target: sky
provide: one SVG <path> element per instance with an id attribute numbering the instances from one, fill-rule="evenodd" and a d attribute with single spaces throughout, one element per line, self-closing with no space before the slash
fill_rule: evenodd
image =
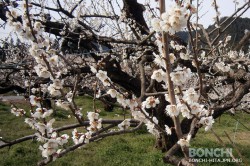
<path id="1" fill-rule="evenodd" d="M 213 21 L 213 17 L 215 16 L 215 12 L 211 5 L 211 3 L 213 0 L 199 0 L 200 3 L 202 1 L 202 4 L 199 11 L 200 19 L 200 23 L 204 25 L 204 27 L 208 27 Z M 222 18 L 224 16 L 230 16 L 235 10 L 235 4 L 232 2 L 235 0 L 217 0 L 217 1 Z M 7 27 L 8 28 L 4 29 L 0 28 L 0 39 L 2 39 L 8 36 L 11 31 L 11 29 Z M 147 2 L 152 4 L 155 8 L 156 7 L 159 5 L 154 1 L 156 0 L 138 0 L 139 3 L 143 3 Z M 166 10 L 171 7 L 171 3 L 173 3 L 173 0 L 166 0 Z M 250 18 L 250 9 L 241 17 L 246 17 Z M 239 2 L 239 6 L 241 6 L 247 0 L 236 0 Z M 194 4 L 196 4 L 196 1 L 198 0 L 194 0 Z M 122 4 L 122 0 L 117 0 L 119 1 L 117 2 L 121 1 Z M 1 24 L 3 22 L 1 21 L 0 21 Z"/>
<path id="2" fill-rule="evenodd" d="M 204 27 L 208 27 L 213 21 L 213 17 L 214 17 L 216 13 L 214 9 L 211 5 L 214 0 L 199 0 L 199 3 L 201 3 L 201 5 L 199 9 L 199 14 L 201 18 L 200 19 L 200 23 L 204 25 Z M 230 16 L 235 10 L 235 3 L 233 3 L 234 0 L 217 0 L 218 6 L 219 6 L 219 10 L 221 13 L 221 17 L 228 16 Z M 137 1 L 143 3 L 146 1 L 147 3 L 147 1 L 155 6 L 159 6 L 158 5 L 155 1 L 156 0 L 139 0 Z M 166 0 L 166 10 L 172 6 L 171 4 L 175 1 L 173 0 Z M 249 0 L 236 0 L 239 3 L 238 7 L 242 6 L 244 4 L 246 3 L 244 2 Z M 243 18 L 246 17 L 250 18 L 250 9 L 248 9 L 248 11 L 242 16 Z M 197 0 L 193 0 L 193 4 L 196 5 Z"/>
<path id="3" fill-rule="evenodd" d="M 214 15 L 215 17 L 215 11 L 211 6 L 211 4 L 212 0 L 203 0 L 203 5 L 201 6 L 201 10 L 200 15 L 202 16 L 200 20 L 201 22 L 204 26 L 205 27 L 209 26 L 213 20 Z M 235 8 L 235 3 L 234 5 L 233 0 L 217 0 L 217 1 L 219 8 L 220 13 L 221 11 L 221 16 L 228 16 L 232 15 L 233 12 L 234 14 Z M 250 18 L 250 9 L 249 8 L 243 16 L 242 14 L 243 19 L 245 17 Z M 245 0 L 238 0 L 239 4 L 240 5 L 237 7 L 243 6 L 241 5 L 245 4 Z"/>

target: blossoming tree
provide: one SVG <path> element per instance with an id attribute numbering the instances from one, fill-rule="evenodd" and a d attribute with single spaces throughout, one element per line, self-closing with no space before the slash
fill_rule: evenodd
<path id="1" fill-rule="evenodd" d="M 211 1 L 216 12 L 215 21 L 216 27 L 211 31 L 207 31 L 199 22 L 199 1 L 185 0 L 168 1 L 162 0 L 157 1 L 157 7 L 152 7 L 153 2 L 147 1 L 143 4 L 133 0 L 114 1 L 108 0 L 94 0 L 90 2 L 82 0 L 75 1 L 63 0 L 50 1 L 42 0 L 25 0 L 21 1 L 2 1 L 0 5 L 0 18 L 8 24 L 26 46 L 26 51 L 22 51 L 23 57 L 17 54 L 15 59 L 9 59 L 2 64 L 12 63 L 12 67 L 2 68 L 3 77 L 7 77 L 11 84 L 1 84 L 1 94 L 14 89 L 28 96 L 31 107 L 30 112 L 13 106 L 11 112 L 17 116 L 26 116 L 25 122 L 35 131 L 33 135 L 6 142 L 0 145 L 1 148 L 34 138 L 41 143 L 40 149 L 43 158 L 38 165 L 45 165 L 82 146 L 109 136 L 133 132 L 146 125 L 148 132 L 155 136 L 158 148 L 166 152 L 163 158 L 164 162 L 176 165 L 196 165 L 189 162 L 188 149 L 190 145 L 190 140 L 195 137 L 200 128 L 204 127 L 206 131 L 211 130 L 215 119 L 223 115 L 226 111 L 240 107 L 247 108 L 248 103 L 244 103 L 242 99 L 249 93 L 250 84 L 249 73 L 249 53 L 240 50 L 249 38 L 249 31 L 236 46 L 230 45 L 230 37 L 224 34 L 229 25 L 249 9 L 249 0 L 241 6 L 237 6 L 231 17 L 222 22 L 220 21 L 219 10 L 216 0 Z M 111 106 L 117 106 L 130 111 L 131 118 L 113 120 L 101 118 L 93 101 L 93 110 L 85 110 L 87 114 L 82 114 L 82 110 L 75 102 L 76 96 L 81 93 L 85 93 Z M 49 99 L 55 100 L 56 105 L 70 112 L 76 118 L 78 123 L 57 128 L 53 128 L 54 119 L 52 115 L 54 109 L 43 103 Z M 175 34 L 182 30 L 186 30 L 189 36 L 188 44 Z M 62 133 L 66 130 L 72 130 L 72 136 Z M 71 136 L 75 145 L 67 145 Z M 175 156 L 178 151 L 182 151 L 183 157 Z M 18 75 L 19 81 L 9 80 Z M 80 132 L 78 128 L 85 126 L 84 132 Z M 171 4 L 171 8 L 165 9 L 168 4 Z M 216 34 L 216 38 L 211 38 L 212 34 Z M 8 56 L 14 56 L 10 52 Z"/>

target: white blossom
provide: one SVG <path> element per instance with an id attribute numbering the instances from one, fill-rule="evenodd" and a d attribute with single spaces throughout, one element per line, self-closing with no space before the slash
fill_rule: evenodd
<path id="1" fill-rule="evenodd" d="M 175 83 L 173 84 L 180 86 L 186 83 L 188 79 L 190 79 L 192 75 L 191 70 L 188 68 L 181 68 L 179 65 L 174 71 L 170 73 L 171 80 Z"/>
<path id="2" fill-rule="evenodd" d="M 85 133 L 81 133 L 76 130 L 78 129 L 74 129 L 72 132 L 72 137 L 74 144 L 80 144 L 84 142 L 85 143 L 89 143 L 89 139 L 90 139 L 92 134 L 90 133 L 92 132 L 88 132 L 84 134 Z"/>
<path id="3" fill-rule="evenodd" d="M 41 107 L 41 105 L 40 100 L 42 99 L 33 95 L 32 95 L 28 98 L 30 98 L 30 104 L 33 106 Z"/>
<path id="4" fill-rule="evenodd" d="M 90 121 L 94 121 L 98 119 L 99 118 L 99 114 L 94 112 L 89 112 L 88 111 L 87 116 Z"/>
<path id="5" fill-rule="evenodd" d="M 41 118 L 45 118 L 49 116 L 53 113 L 53 110 L 51 109 L 47 110 L 46 108 L 39 108 L 41 107 L 37 108 L 36 109 L 34 113 L 31 113 L 31 116 L 34 118 L 39 118 L 37 119 Z"/>
<path id="6" fill-rule="evenodd" d="M 170 42 L 170 46 L 177 51 L 181 51 L 180 50 L 185 48 L 186 47 L 178 44 L 176 44 L 173 40 L 171 41 Z"/>
<path id="7" fill-rule="evenodd" d="M 39 122 L 35 124 L 34 123 L 35 128 L 40 132 L 42 136 L 45 135 L 46 127 L 47 126 L 43 123 Z"/>
<path id="8" fill-rule="evenodd" d="M 130 119 L 125 119 L 122 123 L 118 124 L 119 129 L 121 130 L 125 130 L 129 128 L 130 126 Z"/>
<path id="9" fill-rule="evenodd" d="M 173 64 L 176 59 L 175 55 L 172 53 L 169 54 L 170 63 Z"/>
<path id="10" fill-rule="evenodd" d="M 169 32 L 170 34 L 174 34 L 176 31 L 180 31 L 182 28 L 186 26 L 187 22 L 188 15 L 187 13 L 187 9 L 178 5 L 174 5 L 169 11 L 162 14 L 161 16 L 162 22 L 161 20 L 160 24 L 162 31 Z"/>
<path id="11" fill-rule="evenodd" d="M 226 37 L 225 42 L 226 43 L 230 41 L 231 40 L 231 36 L 230 35 Z"/>
<path id="12" fill-rule="evenodd" d="M 73 94 L 73 92 L 71 91 L 67 93 L 65 97 L 67 98 L 68 102 L 72 102 Z"/>
<path id="13" fill-rule="evenodd" d="M 157 32 L 161 31 L 160 21 L 161 20 L 157 18 L 153 18 L 151 21 L 151 23 L 153 30 Z"/>
<path id="14" fill-rule="evenodd" d="M 19 22 L 13 22 L 13 30 L 16 32 L 21 32 L 23 28 L 22 24 Z"/>
<path id="15" fill-rule="evenodd" d="M 202 117 L 200 121 L 199 122 L 200 124 L 205 125 L 205 131 L 207 131 L 212 128 L 212 126 L 214 122 L 214 120 L 212 116 L 208 116 L 210 117 Z"/>
<path id="16" fill-rule="evenodd" d="M 169 128 L 166 124 L 165 126 L 165 130 L 168 135 L 171 135 L 172 133 L 171 128 Z"/>
<path id="17" fill-rule="evenodd" d="M 138 101 L 137 103 L 136 99 L 129 99 L 131 100 L 126 100 L 128 101 L 127 104 L 129 106 L 130 110 L 135 110 L 135 109 L 138 105 Z"/>
<path id="18" fill-rule="evenodd" d="M 36 121 L 34 119 L 30 118 L 25 118 L 25 123 L 27 123 L 33 130 L 35 127 Z"/>
<path id="19" fill-rule="evenodd" d="M 59 61 L 58 55 L 55 55 L 51 57 L 48 59 L 48 61 L 50 64 L 51 65 L 57 66 Z"/>
<path id="20" fill-rule="evenodd" d="M 36 21 L 34 24 L 34 28 L 37 30 L 40 30 L 41 28 L 41 24 L 42 26 L 41 22 Z"/>
<path id="21" fill-rule="evenodd" d="M 91 66 L 90 65 L 90 69 L 92 73 L 97 73 L 97 71 L 95 67 Z"/>
<path id="22" fill-rule="evenodd" d="M 177 107 L 177 109 L 181 111 L 183 117 L 185 117 L 189 119 L 191 119 L 193 116 L 188 108 L 185 104 L 178 104 Z"/>
<path id="23" fill-rule="evenodd" d="M 146 118 L 144 114 L 140 111 L 132 111 L 132 116 L 133 116 L 135 120 L 139 120 L 140 121 L 145 122 Z"/>
<path id="24" fill-rule="evenodd" d="M 155 79 L 157 82 L 161 82 L 166 79 L 166 73 L 161 69 L 157 70 L 155 70 L 152 75 L 151 78 L 151 79 Z"/>
<path id="25" fill-rule="evenodd" d="M 177 109 L 176 105 L 167 105 L 166 108 L 166 112 L 169 116 L 174 117 L 174 116 L 177 117 L 178 116 L 180 111 L 178 110 L 180 109 Z"/>
<path id="26" fill-rule="evenodd" d="M 195 88 L 190 88 L 183 93 L 184 95 L 183 96 L 183 100 L 184 100 L 189 104 L 194 102 L 198 102 L 199 96 L 195 90 L 193 89 Z"/>
<path id="27" fill-rule="evenodd" d="M 146 124 L 148 131 L 148 132 L 152 134 L 158 138 L 160 137 L 160 135 L 159 131 L 155 128 L 155 124 L 149 121 L 148 120 Z"/>
<path id="28" fill-rule="evenodd" d="M 116 96 L 117 102 L 123 106 L 125 109 L 128 105 L 127 106 L 128 102 L 126 102 L 126 100 L 123 95 L 118 93 Z"/>
<path id="29" fill-rule="evenodd" d="M 70 109 L 70 103 L 66 101 L 63 101 L 59 99 L 60 100 L 57 100 L 55 104 L 57 104 L 55 105 L 63 109 L 68 110 Z"/>
<path id="30" fill-rule="evenodd" d="M 61 135 L 61 136 L 56 138 L 57 141 L 59 145 L 62 145 L 67 143 L 69 138 L 69 135 L 65 134 Z"/>
<path id="31" fill-rule="evenodd" d="M 53 96 L 60 96 L 61 94 L 60 89 L 62 89 L 63 88 L 62 83 L 59 79 L 55 79 L 54 78 L 53 83 L 48 86 L 48 90 L 52 97 Z"/>
<path id="32" fill-rule="evenodd" d="M 189 141 L 185 139 L 182 138 L 177 142 L 180 146 L 185 147 L 189 147 Z"/>
<path id="33" fill-rule="evenodd" d="M 48 78 L 50 77 L 50 73 L 47 69 L 47 68 L 39 64 L 34 67 L 34 68 L 36 72 L 39 77 Z"/>
<path id="34" fill-rule="evenodd" d="M 171 103 L 169 94 L 165 94 L 164 97 L 165 95 L 165 100 L 169 102 L 170 103 Z M 180 102 L 178 95 L 175 95 L 176 104 L 179 104 Z"/>
<path id="35" fill-rule="evenodd" d="M 46 132 L 48 136 L 49 135 L 53 132 L 52 124 L 54 123 L 55 119 L 51 119 L 50 121 L 45 124 L 40 122 L 34 124 L 35 128 L 43 135 L 41 136 L 45 135 Z"/>
<path id="36" fill-rule="evenodd" d="M 180 58 L 184 60 L 189 60 L 190 58 L 190 57 L 189 53 L 182 53 L 181 51 L 180 56 Z"/>
<path id="37" fill-rule="evenodd" d="M 160 103 L 159 99 L 152 96 L 149 97 L 148 98 L 147 96 L 146 101 L 144 101 L 142 105 L 146 107 L 144 108 L 148 108 L 147 109 L 156 107 L 156 105 Z"/>
<path id="38" fill-rule="evenodd" d="M 91 122 L 91 119 L 89 123 L 90 125 L 91 126 L 87 127 L 87 129 L 89 132 L 93 132 L 98 130 L 101 129 L 102 125 L 102 118 L 101 118 L 97 120 L 92 120 Z"/>
<path id="39" fill-rule="evenodd" d="M 199 116 L 201 111 L 203 110 L 204 105 L 198 104 L 200 103 L 192 102 L 194 103 L 189 103 L 189 105 L 191 109 L 191 114 L 193 114 Z"/>
<path id="40" fill-rule="evenodd" d="M 229 72 L 230 70 L 230 66 L 225 64 L 224 62 L 219 62 L 215 63 L 215 66 L 220 70 L 223 72 Z"/>
<path id="41" fill-rule="evenodd" d="M 98 70 L 97 75 L 96 73 L 96 77 L 103 81 L 104 79 L 105 81 L 108 77 L 107 76 L 107 72 L 106 71 Z"/>
<path id="42" fill-rule="evenodd" d="M 155 58 L 154 61 L 155 65 L 156 64 L 160 67 L 166 68 L 166 64 L 165 61 L 161 56 L 154 53 L 153 54 Z M 159 46 L 159 48 L 160 48 L 160 47 Z"/>
<path id="43" fill-rule="evenodd" d="M 108 93 L 112 98 L 116 98 L 118 92 L 114 89 L 110 89 L 107 91 L 107 95 Z"/>
<path id="44" fill-rule="evenodd" d="M 39 149 L 42 150 L 42 156 L 46 158 L 48 158 L 55 153 L 56 153 L 58 147 L 58 143 L 57 141 L 53 139 L 49 139 L 48 142 L 46 142 L 42 147 L 41 145 Z"/>
<path id="45" fill-rule="evenodd" d="M 12 109 L 11 107 L 11 113 L 15 115 L 16 116 L 22 116 L 26 114 L 26 113 L 24 109 L 21 109 L 13 107 Z"/>
<path id="46" fill-rule="evenodd" d="M 106 71 L 98 70 L 97 74 L 96 72 L 96 77 L 100 79 L 102 82 L 104 86 L 110 86 L 110 80 L 108 76 L 107 77 L 107 72 Z"/>

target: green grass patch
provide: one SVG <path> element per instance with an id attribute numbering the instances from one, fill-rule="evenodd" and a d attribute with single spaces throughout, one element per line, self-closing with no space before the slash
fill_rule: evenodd
<path id="1" fill-rule="evenodd" d="M 62 158 L 57 160 L 49 165 L 58 166 L 64 165 L 68 163 L 75 166 L 87 165 L 104 166 L 137 166 L 142 165 L 149 166 L 154 165 L 159 166 L 163 166 L 164 164 L 162 160 L 162 153 L 153 148 L 154 146 L 154 140 L 152 136 L 148 134 L 139 135 L 132 134 L 117 136 L 106 138 L 97 142 L 92 143 L 84 147 L 73 152 Z"/>
<path id="2" fill-rule="evenodd" d="M 145 127 L 140 130 L 129 134 L 109 137 L 87 145 L 72 152 L 50 164 L 50 166 L 93 166 L 157 166 L 161 166 L 165 165 L 162 160 L 164 154 L 160 151 L 154 148 L 155 138 L 147 132 Z M 250 163 L 250 140 L 249 142 L 250 132 L 246 129 L 250 127 L 250 117 L 243 113 L 239 113 L 233 117 L 227 114 L 216 120 L 216 122 L 213 127 L 214 131 L 219 135 L 228 148 L 232 147 L 229 142 L 224 132 L 225 130 L 233 140 L 248 163 Z M 0 166 L 31 166 L 36 165 L 41 158 L 41 151 L 38 149 L 40 144 L 34 140 L 30 140 L 20 144 L 0 149 Z M 7 140 L 11 140 L 34 133 L 27 124 L 24 123 L 24 118 L 20 117 L 16 117 L 10 113 L 10 106 L 7 104 L 0 103 L 0 136 Z M 200 148 L 223 148 L 211 131 L 205 132 L 203 127 L 191 142 L 191 147 Z M 53 115 L 56 120 L 54 126 L 57 127 L 69 124 L 76 123 L 76 119 L 72 117 L 68 118 L 70 111 L 65 110 L 55 107 L 56 113 Z M 119 108 L 115 108 L 113 112 L 105 112 L 101 102 L 96 101 L 96 108 L 101 109 L 100 117 L 106 119 L 123 118 L 125 113 L 127 118 L 129 116 L 127 112 Z M 76 101 L 77 105 L 82 108 L 82 114 L 86 117 L 87 111 L 92 111 L 92 107 L 93 101 L 91 97 L 78 97 Z M 200 163 L 199 165 L 205 166 L 210 165 L 217 166 L 230 166 L 237 165 L 234 163 Z M 28 104 L 16 103 L 18 107 L 24 106 L 26 112 L 30 110 Z M 239 157 L 233 149 L 234 156 L 239 159 Z M 66 132 L 71 136 L 71 130 Z M 238 119 L 240 123 L 234 119 Z"/>

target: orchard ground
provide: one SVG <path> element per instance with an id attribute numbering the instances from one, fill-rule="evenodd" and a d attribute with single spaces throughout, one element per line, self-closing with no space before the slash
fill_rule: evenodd
<path id="1" fill-rule="evenodd" d="M 65 166 L 115 166 L 161 166 L 165 165 L 162 160 L 163 153 L 154 148 L 155 138 L 143 128 L 135 133 L 128 134 L 106 138 L 85 146 L 89 147 L 87 148 L 83 147 L 75 151 L 70 153 L 64 157 L 57 160 L 49 165 L 58 166 L 64 165 Z M 233 153 L 236 158 L 240 158 L 237 154 L 234 148 L 230 143 L 224 132 L 226 131 L 234 142 L 243 156 L 244 156 L 243 161 L 245 160 L 246 164 L 250 164 L 250 140 L 249 142 L 250 134 L 249 130 L 250 126 L 250 117 L 242 112 L 237 112 L 234 116 L 227 114 L 218 119 L 213 127 L 214 131 L 219 135 L 228 148 L 233 148 Z M 16 117 L 10 113 L 10 104 L 14 104 L 19 107 L 29 111 L 29 104 L 23 100 L 13 100 L 0 103 L 0 136 L 7 140 L 11 140 L 35 133 L 28 125 L 24 123 L 24 118 Z M 0 149 L 0 166 L 30 166 L 35 165 L 41 158 L 41 152 L 39 149 L 39 144 L 34 140 L 30 140 L 13 146 Z M 211 131 L 206 132 L 201 128 L 198 134 L 190 143 L 192 148 L 224 148 L 215 137 Z M 69 112 L 61 109 L 55 108 L 56 112 L 54 116 L 56 120 L 54 127 L 57 127 L 68 124 L 76 123 L 76 119 L 68 117 Z M 104 112 L 101 102 L 97 102 L 97 106 L 101 109 L 100 117 L 107 119 L 130 117 L 128 113 L 116 107 L 113 112 Z M 86 96 L 77 98 L 77 104 L 83 108 L 83 114 L 92 109 L 92 99 Z M 237 165 L 234 163 L 200 163 L 198 164 L 206 166 L 208 165 L 229 166 Z M 65 132 L 71 135 L 71 130 L 70 130 Z M 72 144 L 71 140 L 68 144 Z"/>

